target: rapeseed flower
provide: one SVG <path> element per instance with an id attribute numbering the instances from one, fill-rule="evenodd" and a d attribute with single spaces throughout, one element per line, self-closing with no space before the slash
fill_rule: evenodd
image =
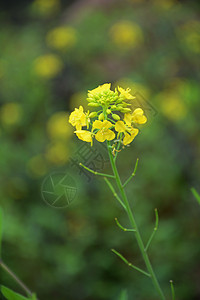
<path id="1" fill-rule="evenodd" d="M 76 127 L 76 130 L 81 130 L 83 126 L 86 126 L 86 115 L 83 111 L 83 107 L 81 106 L 80 105 L 79 109 L 75 108 L 75 111 L 72 112 L 69 118 L 69 123 Z"/>
<path id="2" fill-rule="evenodd" d="M 130 88 L 124 89 L 119 86 L 113 91 L 110 83 L 106 83 L 88 91 L 88 106 L 93 107 L 94 111 L 90 112 L 90 111 L 85 112 L 81 105 L 78 110 L 77 108 L 70 114 L 69 121 L 76 129 L 74 132 L 78 138 L 86 142 L 93 144 L 93 138 L 102 143 L 106 141 L 113 141 L 114 148 L 116 143 L 115 139 L 117 133 L 117 142 L 119 139 L 121 144 L 125 146 L 131 143 L 138 133 L 140 131 L 134 126 L 137 124 L 142 124 L 146 123 L 147 119 L 142 109 L 138 108 L 133 111 L 127 106 L 131 105 L 129 101 L 133 102 L 135 97 L 131 94 Z"/>
<path id="3" fill-rule="evenodd" d="M 103 121 L 95 120 L 93 124 L 93 129 L 98 129 L 98 131 L 95 135 L 95 138 L 100 142 L 104 142 L 105 140 L 109 140 L 109 141 L 114 139 L 115 137 L 115 133 L 111 130 L 109 128 L 113 127 L 113 124 L 110 122 L 106 120 Z"/>

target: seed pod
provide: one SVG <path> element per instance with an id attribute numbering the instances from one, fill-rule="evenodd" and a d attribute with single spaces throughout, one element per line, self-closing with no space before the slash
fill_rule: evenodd
<path id="1" fill-rule="evenodd" d="M 101 106 L 99 104 L 94 102 L 91 102 L 87 105 L 89 106 L 96 107 Z"/>
<path id="2" fill-rule="evenodd" d="M 101 113 L 98 118 L 100 120 L 104 120 L 104 115 L 105 114 Z"/>
<path id="3" fill-rule="evenodd" d="M 110 111 L 112 110 L 108 109 L 106 110 L 107 114 L 110 114 L 112 112 Z"/>
<path id="4" fill-rule="evenodd" d="M 112 114 L 112 118 L 118 121 L 119 119 L 120 121 L 120 117 L 116 114 Z"/>
<path id="5" fill-rule="evenodd" d="M 97 116 L 97 112 L 92 112 L 89 114 L 89 118 L 93 118 Z"/>

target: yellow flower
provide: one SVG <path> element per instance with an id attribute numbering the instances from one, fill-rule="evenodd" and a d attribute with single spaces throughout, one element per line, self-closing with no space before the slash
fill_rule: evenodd
<path id="1" fill-rule="evenodd" d="M 77 40 L 77 34 L 75 29 L 71 27 L 67 26 L 69 27 L 60 26 L 60 27 L 55 28 L 48 33 L 47 36 L 47 41 L 48 45 L 54 48 L 59 49 L 65 49 L 73 47 Z"/>
<path id="2" fill-rule="evenodd" d="M 126 123 L 126 124 L 130 126 L 132 123 L 133 122 L 139 124 L 145 124 L 147 121 L 147 119 L 145 115 L 144 116 L 144 111 L 140 108 L 138 108 L 134 110 L 133 113 L 126 113 L 124 117 L 124 119 Z"/>
<path id="3" fill-rule="evenodd" d="M 117 121 L 119 122 L 116 122 L 115 126 L 115 130 L 119 133 L 124 133 L 123 144 L 126 145 L 131 143 L 138 133 L 140 131 L 137 128 L 129 127 L 122 121 Z"/>
<path id="4" fill-rule="evenodd" d="M 79 109 L 75 108 L 75 109 L 70 115 L 69 119 L 69 123 L 76 127 L 76 130 L 81 130 L 82 128 L 82 126 L 86 126 L 87 124 L 87 119 L 85 113 L 83 111 L 83 107 L 81 106 L 79 106 Z"/>
<path id="5" fill-rule="evenodd" d="M 94 95 L 99 94 L 106 91 L 109 91 L 111 86 L 111 83 L 108 83 L 101 85 L 96 88 L 92 90 L 89 90 L 88 93 Z"/>
<path id="6" fill-rule="evenodd" d="M 102 121 L 98 120 L 95 120 L 93 124 L 93 129 L 99 129 L 99 131 L 95 134 L 95 138 L 100 142 L 104 142 L 105 140 L 109 140 L 109 141 L 114 139 L 115 137 L 115 133 L 108 128 L 111 128 L 113 126 L 112 123 L 106 120 Z"/>
<path id="7" fill-rule="evenodd" d="M 41 56 L 37 58 L 34 62 L 34 70 L 36 74 L 42 77 L 47 78 L 52 78 L 56 76 L 62 69 L 63 65 L 59 57 L 55 55 L 51 54 L 49 54 L 47 55 Z"/>
<path id="8" fill-rule="evenodd" d="M 131 89 L 129 88 L 126 89 L 126 90 L 121 87 L 118 86 L 118 91 L 121 93 L 119 94 L 125 98 L 123 99 L 134 99 L 135 97 L 134 96 L 130 94 Z"/>
<path id="9" fill-rule="evenodd" d="M 79 139 L 82 140 L 86 142 L 90 142 L 92 146 L 92 134 L 93 136 L 92 132 L 85 130 L 78 130 L 74 132 L 76 133 L 76 134 Z"/>

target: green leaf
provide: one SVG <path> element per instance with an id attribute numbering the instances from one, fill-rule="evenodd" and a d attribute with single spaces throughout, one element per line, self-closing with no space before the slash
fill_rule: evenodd
<path id="1" fill-rule="evenodd" d="M 196 190 L 195 188 L 191 188 L 191 190 L 194 196 L 200 205 L 200 196 Z"/>
<path id="2" fill-rule="evenodd" d="M 127 290 L 126 292 L 126 290 L 122 290 L 121 294 L 120 295 L 119 300 L 128 300 Z"/>
<path id="3" fill-rule="evenodd" d="M 3 226 L 3 212 L 0 206 L 0 259 L 1 257 L 1 249 L 2 245 L 1 247 L 2 242 L 2 238 Z"/>
<path id="4" fill-rule="evenodd" d="M 8 300 L 30 300 L 30 298 L 25 297 L 15 292 L 14 292 L 6 287 L 5 286 L 1 286 L 1 291 L 4 297 Z M 32 299 L 34 299 L 33 297 Z"/>

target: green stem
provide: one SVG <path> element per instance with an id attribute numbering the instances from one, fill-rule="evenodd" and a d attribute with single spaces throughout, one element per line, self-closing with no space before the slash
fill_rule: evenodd
<path id="1" fill-rule="evenodd" d="M 130 207 L 125 191 L 121 182 L 121 180 L 111 151 L 109 146 L 110 146 L 109 142 L 108 141 L 107 146 L 110 160 L 113 171 L 117 185 L 119 189 L 122 199 L 126 207 L 126 211 L 129 218 L 131 224 L 135 231 L 134 233 L 143 258 L 148 271 L 151 276 L 152 282 L 156 290 L 160 297 L 160 299 L 164 300 L 166 299 L 163 293 L 155 274 L 150 261 L 147 253 L 145 250 L 144 244 L 139 231 L 133 214 Z"/>
<path id="2" fill-rule="evenodd" d="M 2 268 L 3 269 L 16 281 L 27 294 L 27 295 L 32 297 L 33 293 L 30 290 L 17 276 L 1 259 L 0 261 L 0 265 Z"/>

